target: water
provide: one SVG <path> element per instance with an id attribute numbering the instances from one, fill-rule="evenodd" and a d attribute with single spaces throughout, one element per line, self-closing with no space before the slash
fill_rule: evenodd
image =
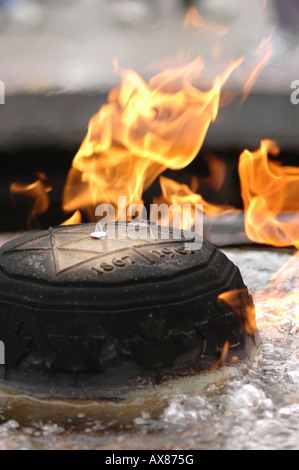
<path id="1" fill-rule="evenodd" d="M 256 248 L 246 249 L 224 249 L 228 257 L 238 265 L 245 281 L 254 297 L 257 311 L 257 318 L 262 344 L 256 354 L 251 360 L 225 367 L 213 372 L 179 380 L 144 391 L 136 391 L 136 395 L 122 401 L 104 401 L 80 403 L 54 400 L 46 401 L 27 396 L 15 395 L 3 389 L 0 393 L 0 449 L 93 449 L 126 450 L 140 449 L 159 450 L 195 450 L 199 449 L 212 450 L 280 450 L 299 450 L 299 337 L 297 327 L 298 314 L 296 302 L 290 301 L 280 317 L 265 300 L 274 295 L 275 285 L 267 289 L 269 281 L 276 271 L 291 258 L 291 254 L 285 251 Z M 290 281 L 297 269 L 282 276 L 285 291 L 295 284 Z"/>

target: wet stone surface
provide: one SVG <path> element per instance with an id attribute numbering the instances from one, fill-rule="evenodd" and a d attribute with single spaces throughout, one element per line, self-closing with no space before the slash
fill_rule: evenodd
<path id="1" fill-rule="evenodd" d="M 117 402 L 113 401 L 72 402 L 52 400 L 44 401 L 32 397 L 15 395 L 6 390 L 0 390 L 0 449 L 107 449 L 111 450 L 128 449 L 168 449 L 202 449 L 213 450 L 298 449 L 299 421 L 299 340 L 297 326 L 298 313 L 294 301 L 284 312 L 282 304 L 279 316 L 265 300 L 275 295 L 267 285 L 277 270 L 291 258 L 291 254 L 285 251 L 256 248 L 224 249 L 226 255 L 237 264 L 255 300 L 257 313 L 257 321 L 262 341 L 261 347 L 251 362 L 238 362 L 218 370 L 159 386 L 147 391 L 138 391 L 129 399 Z M 293 285 L 290 278 L 294 272 L 283 275 L 285 292 L 287 285 Z"/>

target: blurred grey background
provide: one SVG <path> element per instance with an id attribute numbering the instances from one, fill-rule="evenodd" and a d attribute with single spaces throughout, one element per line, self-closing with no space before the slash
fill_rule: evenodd
<path id="1" fill-rule="evenodd" d="M 0 75 L 6 86 L 7 93 L 25 92 L 29 93 L 107 91 L 118 79 L 113 71 L 112 60 L 117 57 L 122 68 L 130 67 L 141 73 L 150 63 L 176 53 L 179 49 L 192 50 L 192 55 L 205 54 L 215 43 L 215 37 L 207 30 L 199 34 L 182 29 L 184 17 L 189 6 L 195 6 L 204 17 L 229 28 L 229 33 L 222 39 L 223 47 L 221 58 L 244 55 L 249 61 L 262 36 L 268 36 L 273 25 L 279 25 L 273 37 L 274 53 L 271 63 L 276 73 L 266 74 L 257 83 L 258 90 L 280 92 L 288 89 L 290 80 L 296 78 L 297 66 L 296 48 L 298 41 L 299 5 L 297 0 L 220 0 L 99 0 L 0 0 L 0 16 L 1 34 L 0 38 L 1 70 Z"/>
<path id="2" fill-rule="evenodd" d="M 299 29 L 299 0 L 155 0 L 0 0 L 0 79 L 4 82 L 6 94 L 6 104 L 0 107 L 0 149 L 8 149 L 19 145 L 51 143 L 78 144 L 84 136 L 89 119 L 106 99 L 106 93 L 121 80 L 113 68 L 113 59 L 117 57 L 121 68 L 132 68 L 145 77 L 154 71 L 149 65 L 182 50 L 189 51 L 192 58 L 200 54 L 207 56 L 219 39 L 208 30 L 183 30 L 182 25 L 187 9 L 194 5 L 202 16 L 229 29 L 228 34 L 221 38 L 222 50 L 218 60 L 219 70 L 228 58 L 244 55 L 245 59 L 238 76 L 243 73 L 245 80 L 256 60 L 255 51 L 262 38 L 268 36 L 276 24 L 272 40 L 274 48 L 274 54 L 256 82 L 251 95 L 242 107 L 229 108 L 220 116 L 207 138 L 207 145 L 227 146 L 255 144 L 259 138 L 277 138 L 282 146 L 292 148 L 297 146 L 298 108 L 290 103 L 290 83 L 299 77 L 298 45 Z M 215 76 L 215 69 L 207 59 L 206 80 Z M 230 86 L 234 88 L 237 84 L 232 82 Z"/>

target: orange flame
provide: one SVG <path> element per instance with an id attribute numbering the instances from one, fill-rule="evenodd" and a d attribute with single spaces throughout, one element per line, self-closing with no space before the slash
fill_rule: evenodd
<path id="1" fill-rule="evenodd" d="M 276 143 L 269 140 L 263 140 L 258 151 L 252 152 L 246 150 L 241 154 L 239 162 L 239 171 L 245 214 L 245 227 L 248 237 L 255 242 L 279 247 L 292 246 L 299 249 L 299 168 L 290 166 L 283 166 L 278 160 L 269 160 L 269 153 L 277 157 L 280 151 Z M 277 326 L 280 319 L 288 318 L 292 321 L 298 322 L 299 318 L 298 306 L 299 302 L 299 285 L 298 280 L 299 258 L 298 250 L 290 259 L 276 274 L 265 289 L 256 293 L 257 316 L 261 322 Z M 235 304 L 234 292 L 224 294 L 223 299 L 228 303 Z"/>
<path id="2" fill-rule="evenodd" d="M 82 216 L 80 212 L 80 211 L 77 210 L 70 218 L 64 221 L 61 225 L 73 225 L 80 224 L 82 221 Z"/>
<path id="3" fill-rule="evenodd" d="M 245 218 L 245 227 L 247 235 L 252 241 L 263 244 L 267 244 L 277 246 L 292 246 L 299 247 L 299 212 L 298 208 L 299 192 L 299 168 L 288 166 L 283 166 L 277 161 L 270 161 L 268 157 L 268 152 L 275 156 L 279 155 L 279 147 L 272 141 L 266 140 L 261 143 L 260 148 L 255 152 L 251 152 L 247 149 L 241 154 L 239 164 L 239 172 L 240 176 L 242 197 L 244 202 Z"/>
<path id="4" fill-rule="evenodd" d="M 229 28 L 203 18 L 195 7 L 190 7 L 188 10 L 183 24 L 184 28 L 191 25 L 197 29 L 201 31 L 207 31 L 212 33 L 220 37 L 221 37 L 227 34 L 229 30 Z"/>
<path id="5" fill-rule="evenodd" d="M 66 183 L 63 200 L 63 207 L 68 213 L 79 209 L 89 213 L 94 220 L 94 208 L 101 203 L 109 203 L 116 208 L 119 195 L 126 196 L 127 205 L 142 203 L 142 194 L 166 168 L 178 170 L 190 164 L 199 152 L 211 122 L 215 120 L 218 112 L 221 89 L 231 74 L 241 63 L 242 59 L 234 62 L 228 66 L 222 75 L 216 77 L 211 88 L 206 91 L 200 91 L 197 85 L 205 63 L 199 58 L 189 64 L 174 68 L 167 69 L 155 76 L 147 84 L 135 71 L 129 70 L 122 72 L 122 86 L 110 92 L 108 101 L 90 121 L 88 132 L 74 160 Z"/>
<path id="6" fill-rule="evenodd" d="M 237 289 L 223 293 L 218 296 L 219 299 L 222 300 L 229 305 L 238 313 L 243 317 L 244 321 L 244 327 L 248 334 L 252 336 L 257 329 L 256 320 L 255 309 L 254 304 L 246 306 L 246 317 L 244 316 L 242 300 L 242 296 L 244 295 L 244 289 Z M 241 306 L 239 310 L 239 305 Z M 247 292 L 246 295 L 247 297 Z"/>
<path id="7" fill-rule="evenodd" d="M 226 216 L 226 222 L 228 219 L 234 218 L 241 213 L 241 210 L 235 209 L 234 207 L 227 205 L 220 205 L 211 203 L 205 200 L 202 195 L 195 192 L 198 189 L 199 185 L 197 178 L 193 177 L 192 180 L 191 187 L 185 184 L 181 184 L 163 176 L 159 179 L 162 192 L 162 197 L 155 199 L 155 203 L 165 203 L 169 205 L 176 205 L 181 214 L 185 215 L 184 210 L 183 212 L 184 205 L 188 204 L 195 208 L 195 204 L 203 205 L 203 213 L 213 218 L 214 217 Z M 186 220 L 183 216 L 181 220 L 182 220 L 184 224 L 181 228 L 185 230 L 193 226 L 195 214 L 193 210 L 192 220 Z M 163 220 L 161 220 L 161 224 L 163 225 Z"/>
<path id="8" fill-rule="evenodd" d="M 253 69 L 243 87 L 243 92 L 242 103 L 246 100 L 251 91 L 253 86 L 256 82 L 258 77 L 266 65 L 269 61 L 273 53 L 273 46 L 271 41 L 273 33 L 276 28 L 273 28 L 268 38 L 263 38 L 258 47 L 256 51 L 256 55 L 260 56 L 260 57 L 256 65 Z"/>
<path id="9" fill-rule="evenodd" d="M 297 251 L 278 271 L 269 283 L 266 289 L 257 293 L 256 297 L 257 309 L 257 315 L 261 324 L 270 325 L 274 324 L 279 327 L 281 321 L 288 319 L 293 323 L 294 332 L 296 332 L 299 319 L 299 283 L 298 279 L 299 261 L 299 252 Z"/>
<path id="10" fill-rule="evenodd" d="M 27 185 L 15 182 L 11 183 L 10 190 L 12 197 L 13 203 L 18 207 L 22 209 L 27 216 L 27 227 L 30 229 L 35 228 L 36 224 L 37 226 L 36 220 L 37 216 L 42 214 L 48 210 L 50 204 L 50 200 L 48 194 L 53 188 L 46 186 L 42 180 L 46 180 L 46 176 L 42 174 L 38 174 L 39 177 L 34 183 Z"/>
<path id="11" fill-rule="evenodd" d="M 189 165 L 200 151 L 210 125 L 217 117 L 219 108 L 234 99 L 237 94 L 228 92 L 223 96 L 222 89 L 234 70 L 242 64 L 243 58 L 234 61 L 214 80 L 209 90 L 200 90 L 199 86 L 205 64 L 200 57 L 190 63 L 177 66 L 170 65 L 147 82 L 132 70 L 119 71 L 118 65 L 115 61 L 115 71 L 121 74 L 121 86 L 109 92 L 108 101 L 90 121 L 87 134 L 75 158 L 67 178 L 63 198 L 63 207 L 66 212 L 80 211 L 85 213 L 90 220 L 95 220 L 95 209 L 97 205 L 106 203 L 115 207 L 116 217 L 126 219 L 126 208 L 132 204 L 142 204 L 143 193 L 166 169 L 179 170 Z M 203 204 L 207 214 L 217 216 L 229 213 L 237 215 L 241 212 L 226 206 L 218 207 L 203 200 L 202 196 L 185 187 L 180 189 L 177 184 L 161 178 L 164 202 L 180 204 L 179 200 Z M 204 19 L 195 8 L 191 7 L 185 16 L 184 27 L 193 26 L 199 30 L 211 32 L 219 38 L 228 32 L 227 28 Z M 243 97 L 246 98 L 259 74 L 269 59 L 272 52 L 271 37 L 262 41 L 257 51 L 262 56 L 243 87 Z M 125 196 L 126 207 L 118 207 L 118 196 Z M 215 184 L 221 186 L 221 177 Z"/>

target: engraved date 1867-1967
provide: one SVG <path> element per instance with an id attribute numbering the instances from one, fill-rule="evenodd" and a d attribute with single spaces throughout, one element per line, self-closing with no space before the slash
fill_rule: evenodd
<path id="1" fill-rule="evenodd" d="M 144 254 L 140 252 L 136 249 L 134 251 L 136 255 L 147 261 L 150 264 L 155 264 L 155 257 L 161 260 L 162 259 L 172 258 L 176 256 L 185 256 L 189 254 L 194 254 L 194 252 L 186 249 L 182 247 L 166 247 L 164 248 L 154 249 L 148 254 L 153 256 L 149 256 Z M 99 267 L 93 267 L 92 270 L 98 275 L 102 275 L 106 273 L 110 273 L 117 269 L 122 269 L 127 267 L 136 263 L 132 255 L 126 255 L 122 257 L 114 258 L 108 262 L 101 262 Z"/>

